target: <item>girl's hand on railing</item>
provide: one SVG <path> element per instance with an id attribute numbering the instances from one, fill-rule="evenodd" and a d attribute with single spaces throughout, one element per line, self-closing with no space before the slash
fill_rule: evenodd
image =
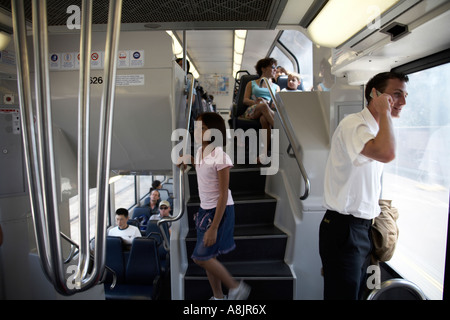
<path id="1" fill-rule="evenodd" d="M 186 154 L 178 158 L 176 163 L 177 167 L 181 168 L 182 170 L 186 170 L 188 164 L 189 165 L 194 165 L 194 158 L 190 155 Z"/>

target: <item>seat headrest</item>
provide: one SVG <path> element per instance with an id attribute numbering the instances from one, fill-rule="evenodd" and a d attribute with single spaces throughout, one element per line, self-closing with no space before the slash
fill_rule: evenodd
<path id="1" fill-rule="evenodd" d="M 132 214 L 131 219 L 135 219 L 143 215 L 147 216 L 149 219 L 150 215 L 150 208 L 148 207 L 136 207 L 135 209 L 134 207 Z"/>
<path id="2" fill-rule="evenodd" d="M 280 90 L 287 88 L 288 78 L 288 76 L 286 75 L 283 75 L 279 76 L 277 80 L 277 84 L 280 88 Z"/>
<path id="3" fill-rule="evenodd" d="M 244 113 L 247 107 L 243 103 L 244 96 L 246 87 L 249 82 L 257 79 L 260 77 L 257 75 L 243 75 L 240 79 L 239 89 L 237 97 L 237 103 L 236 101 L 237 107 L 237 116 L 238 116 Z"/>

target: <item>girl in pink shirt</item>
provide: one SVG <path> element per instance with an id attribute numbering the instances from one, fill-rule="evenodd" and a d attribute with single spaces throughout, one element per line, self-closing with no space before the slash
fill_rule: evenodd
<path id="1" fill-rule="evenodd" d="M 247 299 L 251 288 L 243 282 L 239 283 L 232 277 L 228 271 L 216 258 L 220 254 L 225 254 L 233 250 L 235 246 L 233 235 L 234 231 L 234 204 L 229 186 L 230 169 L 233 165 L 229 156 L 223 151 L 223 147 L 226 143 L 226 134 L 225 123 L 222 117 L 215 113 L 203 113 L 197 118 L 194 134 L 196 143 L 201 145 L 196 154 L 194 163 L 196 168 L 200 200 L 200 208 L 196 216 L 197 244 L 191 257 L 195 263 L 205 269 L 214 295 L 213 300 L 224 299 L 222 288 L 222 283 L 229 288 L 228 299 L 237 300 Z M 184 156 L 179 160 L 179 164 L 192 162 L 191 156 Z"/>

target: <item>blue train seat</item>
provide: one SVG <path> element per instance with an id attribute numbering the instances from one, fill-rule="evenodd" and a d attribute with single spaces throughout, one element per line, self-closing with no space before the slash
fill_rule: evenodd
<path id="1" fill-rule="evenodd" d="M 251 119 L 246 119 L 239 117 L 244 114 L 248 106 L 243 103 L 245 91 L 246 86 L 248 82 L 258 79 L 260 77 L 257 75 L 243 75 L 240 79 L 239 89 L 236 100 L 236 104 L 234 108 L 233 108 L 231 125 L 235 130 L 240 128 L 244 130 L 244 131 L 251 128 L 257 130 L 262 128 L 259 119 L 255 120 Z"/>
<path id="2" fill-rule="evenodd" d="M 133 209 L 132 216 L 131 220 L 128 221 L 136 221 L 137 225 L 135 223 L 134 225 L 144 232 L 146 227 L 147 222 L 150 218 L 151 214 L 149 206 L 146 206 L 142 207 L 137 207 Z"/>
<path id="3" fill-rule="evenodd" d="M 170 196 L 173 196 L 173 183 L 166 183 L 162 184 L 162 189 L 164 189 L 168 190 Z"/>
<path id="4" fill-rule="evenodd" d="M 115 271 L 118 276 L 117 284 L 112 290 L 110 287 L 111 281 L 105 281 L 105 295 L 107 300 L 152 300 L 157 298 L 159 294 L 160 280 L 160 267 L 156 241 L 154 239 L 140 238 L 135 238 L 132 244 L 130 253 L 126 263 L 124 263 L 125 268 L 121 271 L 121 265 L 124 261 L 123 259 L 124 255 L 112 254 L 112 250 L 107 251 L 107 261 L 106 265 Z M 110 248 L 118 249 L 118 243 L 115 239 L 106 243 L 111 243 Z M 121 278 L 124 273 L 124 277 L 119 282 L 119 275 Z M 119 251 L 114 250 L 115 254 Z"/>
<path id="5" fill-rule="evenodd" d="M 122 238 L 118 237 L 107 236 L 106 241 L 106 265 L 110 268 L 116 273 L 117 279 L 117 283 L 125 283 L 125 264 L 123 250 L 123 243 Z M 111 285 L 112 281 L 112 275 L 108 272 L 106 277 L 105 284 Z"/>
<path id="6" fill-rule="evenodd" d="M 133 292 L 132 297 L 136 300 L 149 300 L 153 299 L 157 296 L 160 276 L 160 268 L 156 242 L 154 239 L 142 238 L 135 238 L 133 241 L 128 262 L 126 269 L 126 280 L 130 290 Z"/>
<path id="7" fill-rule="evenodd" d="M 168 270 L 169 262 L 169 256 L 168 252 L 164 248 L 163 243 L 164 239 L 162 235 L 161 236 L 161 231 L 157 225 L 157 220 L 150 220 L 147 224 L 145 235 L 147 237 L 152 237 L 157 238 L 159 244 L 157 250 L 158 250 L 158 254 L 160 261 L 161 272 L 164 272 Z M 167 238 L 170 238 L 168 225 L 163 223 L 163 228 Z"/>

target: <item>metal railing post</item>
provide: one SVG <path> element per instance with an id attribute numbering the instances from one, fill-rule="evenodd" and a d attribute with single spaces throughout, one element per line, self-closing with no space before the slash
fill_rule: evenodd
<path id="1" fill-rule="evenodd" d="M 106 241 L 106 217 L 108 209 L 108 194 L 114 101 L 116 74 L 116 65 L 121 22 L 122 0 L 110 0 L 105 53 L 105 61 L 104 84 L 101 108 L 97 173 L 97 223 L 95 243 L 94 262 L 92 272 L 88 275 L 90 254 L 89 249 L 89 191 L 88 187 L 89 133 L 89 97 L 90 75 L 90 56 L 92 21 L 92 0 L 83 0 L 83 19 L 80 44 L 81 49 L 79 103 L 79 141 L 78 158 L 80 210 L 80 257 L 74 286 L 68 285 L 64 268 L 59 227 L 59 217 L 53 139 L 48 51 L 47 8 L 47 0 L 32 0 L 33 32 L 33 41 L 35 66 L 36 116 L 33 112 L 30 72 L 27 43 L 24 0 L 12 0 L 12 7 L 15 47 L 17 63 L 19 96 L 26 166 L 30 197 L 38 252 L 44 273 L 60 294 L 68 295 L 89 289 L 100 281 L 105 269 Z"/>
<path id="2" fill-rule="evenodd" d="M 50 259 L 53 271 L 54 284 L 59 292 L 65 293 L 65 277 L 62 262 L 62 250 L 60 236 L 58 198 L 57 193 L 53 141 L 52 118 L 48 55 L 47 5 L 47 0 L 32 0 L 32 7 L 33 29 L 33 40 L 35 68 L 36 117 L 38 150 L 41 180 L 41 191 L 43 192 L 44 206 L 44 213 L 46 217 L 48 237 L 49 241 Z"/>
<path id="3" fill-rule="evenodd" d="M 169 223 L 174 222 L 180 220 L 183 216 L 185 212 L 185 205 L 186 207 L 185 198 L 185 180 L 184 171 L 180 166 L 179 171 L 179 206 L 180 210 L 175 217 L 167 217 L 163 218 L 156 223 L 159 228 L 163 237 L 163 245 L 166 251 L 170 251 L 170 244 L 163 226 L 164 223 Z M 191 86 L 189 90 L 188 111 L 186 117 L 186 136 L 184 137 L 184 141 L 185 145 L 183 150 L 188 150 L 190 135 L 189 131 L 190 127 L 190 121 L 192 114 L 193 94 L 195 83 L 193 75 L 191 81 Z"/>
<path id="4" fill-rule="evenodd" d="M 103 90 L 100 115 L 99 150 L 97 168 L 97 228 L 95 238 L 95 253 L 93 277 L 97 282 L 104 271 L 106 251 L 106 217 L 108 212 L 109 190 L 110 161 L 112 136 L 112 129 L 115 94 L 116 72 L 117 60 L 122 8 L 122 0 L 109 1 L 110 2 L 105 51 L 105 62 Z"/>
<path id="5" fill-rule="evenodd" d="M 284 114 L 281 113 L 278 104 L 272 91 L 270 88 L 270 84 L 267 78 L 262 78 L 269 90 L 272 100 L 273 105 L 274 105 L 280 120 L 283 128 L 287 136 L 288 140 L 292 147 L 296 160 L 304 181 L 305 187 L 304 194 L 300 198 L 300 200 L 305 200 L 308 198 L 310 191 L 310 181 L 306 171 L 304 167 L 301 155 L 299 151 L 299 147 L 293 135 L 289 130 L 287 126 L 287 119 L 285 119 Z"/>
<path id="6" fill-rule="evenodd" d="M 18 91 L 20 104 L 21 126 L 24 130 L 22 136 L 24 147 L 24 151 L 31 208 L 34 224 L 34 229 L 36 237 L 37 249 L 41 264 L 45 274 L 50 282 L 54 283 L 52 266 L 50 260 L 48 246 L 49 248 L 47 233 L 46 220 L 44 206 L 43 192 L 41 189 L 40 174 L 34 119 L 33 104 L 31 90 L 31 80 L 28 53 L 25 13 L 24 4 L 23 0 L 12 0 L 11 4 L 13 21 L 14 35 L 14 40 L 16 55 L 18 79 Z"/>
<path id="7" fill-rule="evenodd" d="M 80 228 L 79 227 L 80 250 L 78 266 L 78 272 L 77 279 L 81 279 L 86 276 L 89 266 L 89 261 L 90 257 L 89 252 L 89 182 L 89 136 L 90 92 L 91 49 L 92 33 L 92 11 L 93 5 L 92 0 L 82 0 L 82 13 L 80 43 L 80 67 L 78 109 L 78 171 L 78 193 Z"/>

